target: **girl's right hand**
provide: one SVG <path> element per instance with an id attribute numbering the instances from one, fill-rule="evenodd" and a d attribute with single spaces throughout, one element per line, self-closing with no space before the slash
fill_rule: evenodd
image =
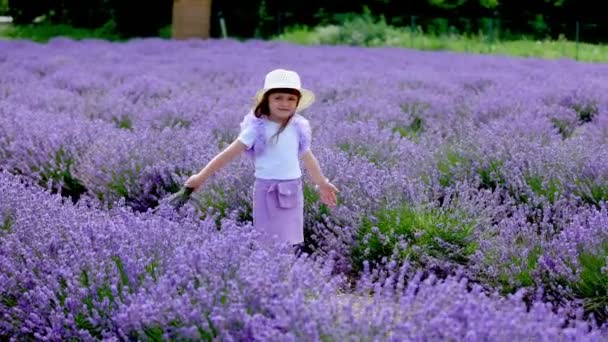
<path id="1" fill-rule="evenodd" d="M 196 174 L 189 177 L 189 179 L 185 182 L 184 186 L 190 188 L 194 189 L 194 191 L 198 190 L 198 189 L 202 184 L 202 176 L 201 178 L 200 174 Z"/>

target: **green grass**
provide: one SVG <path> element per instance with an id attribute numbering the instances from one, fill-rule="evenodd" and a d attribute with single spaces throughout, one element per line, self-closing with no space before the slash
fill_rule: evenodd
<path id="1" fill-rule="evenodd" d="M 70 38 L 75 40 L 90 39 L 100 39 L 114 41 L 120 41 L 121 39 L 115 30 L 114 24 L 110 22 L 108 24 L 96 29 L 91 29 L 75 28 L 69 25 L 42 23 L 18 26 L 8 25 L 0 26 L 0 39 L 25 39 L 37 42 L 44 43 L 55 37 L 61 37 Z"/>
<path id="2" fill-rule="evenodd" d="M 437 51 L 439 50 L 472 53 L 555 59 L 567 58 L 590 62 L 608 62 L 608 44 L 599 45 L 573 42 L 564 39 L 554 40 L 533 40 L 529 39 L 509 40 L 491 39 L 484 35 L 466 35 L 448 34 L 438 35 L 411 31 L 407 28 L 396 28 L 381 23 L 373 24 L 360 22 L 358 30 L 355 24 L 336 26 L 328 26 L 312 28 L 298 27 L 287 29 L 285 33 L 272 38 L 276 40 L 308 45 L 324 44 L 329 45 L 343 44 L 347 45 L 375 47 L 385 46 Z"/>
<path id="3" fill-rule="evenodd" d="M 57 37 L 63 37 L 76 40 L 89 39 L 98 39 L 112 41 L 126 41 L 129 39 L 121 37 L 117 30 L 114 22 L 110 21 L 101 27 L 93 29 L 76 28 L 69 25 L 59 24 L 52 24 L 44 22 L 35 24 L 15 26 L 13 25 L 0 25 L 0 39 L 24 39 L 31 40 L 36 42 L 45 43 L 51 39 Z M 167 26 L 160 29 L 158 33 L 158 37 L 167 39 L 171 37 L 171 26 Z"/>
<path id="4" fill-rule="evenodd" d="M 417 50 L 450 51 L 481 54 L 487 54 L 554 59 L 566 58 L 589 62 L 608 62 L 608 44 L 599 45 L 573 42 L 564 39 L 552 40 L 534 40 L 528 39 L 506 40 L 481 34 L 468 35 L 462 34 L 433 34 L 407 28 L 396 28 L 381 22 L 374 22 L 367 19 L 357 18 L 339 25 L 332 25 L 310 28 L 301 26 L 289 28 L 282 34 L 269 39 L 307 45 L 325 44 L 332 45 L 336 44 L 376 47 L 384 46 L 408 48 Z M 20 26 L 0 25 L 0 39 L 26 39 L 38 42 L 45 42 L 55 37 L 64 37 L 77 40 L 86 39 L 101 39 L 113 41 L 124 41 L 117 32 L 114 23 L 110 22 L 98 29 L 85 29 L 75 28 L 68 25 L 57 25 L 42 23 Z M 171 38 L 171 26 L 160 29 L 158 37 Z"/>

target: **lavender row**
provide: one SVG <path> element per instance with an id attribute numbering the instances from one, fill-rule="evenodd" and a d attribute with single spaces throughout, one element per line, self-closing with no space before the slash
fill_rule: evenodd
<path id="1" fill-rule="evenodd" d="M 311 121 L 314 137 L 313 148 L 328 176 L 341 188 L 340 206 L 331 212 L 316 203 L 313 190 L 307 188 L 306 224 L 308 245 L 320 256 L 337 250 L 336 268 L 346 273 L 360 270 L 363 260 L 409 259 L 424 270 L 440 270 L 447 273 L 462 265 L 477 282 L 509 293 L 523 287 L 556 286 L 545 298 L 559 305 L 584 299 L 587 307 L 604 296 L 606 213 L 604 201 L 608 198 L 607 129 L 606 66 L 569 62 L 407 51 L 398 49 L 364 49 L 345 47 L 299 47 L 278 43 L 219 41 L 199 42 L 135 41 L 125 44 L 55 40 L 47 45 L 19 42 L 3 42 L 0 51 L 0 144 L 1 168 L 24 175 L 66 195 L 93 199 L 109 206 L 119 199 L 140 212 L 154 207 L 236 136 L 238 125 L 266 71 L 279 65 L 298 70 L 306 86 L 317 92 L 317 103 L 305 114 Z M 242 158 L 216 176 L 198 195 L 198 215 L 216 212 L 242 223 L 250 220 L 251 163 Z M 587 280 L 589 272 L 599 283 Z"/>
<path id="2" fill-rule="evenodd" d="M 320 263 L 306 257 L 296 258 L 288 247 L 261 245 L 250 225 L 242 225 L 225 218 L 219 231 L 212 220 L 199 221 L 192 212 L 179 214 L 164 206 L 156 213 L 136 213 L 120 208 L 105 211 L 92 202 L 73 204 L 17 177 L 4 173 L 0 175 L 0 208 L 2 227 L 0 231 L 0 289 L 0 336 L 6 338 L 48 340 L 77 338 L 83 340 L 155 339 L 252 340 L 347 340 L 355 339 L 416 340 L 452 338 L 462 340 L 553 339 L 568 341 L 600 341 L 603 331 L 579 319 L 569 319 L 537 300 L 528 310 L 521 293 L 506 299 L 492 295 L 458 275 L 443 280 L 417 272 L 412 275 L 407 266 L 392 270 L 388 276 L 366 273 L 353 293 L 336 296 L 345 286 L 343 277 L 331 276 L 332 263 Z"/>

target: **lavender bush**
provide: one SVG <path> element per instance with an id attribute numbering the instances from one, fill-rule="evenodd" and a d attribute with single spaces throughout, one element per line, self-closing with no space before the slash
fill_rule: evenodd
<path id="1" fill-rule="evenodd" d="M 301 47 L 275 42 L 133 40 L 127 43 L 55 39 L 44 45 L 25 41 L 0 42 L 0 170 L 2 174 L 0 247 L 2 252 L 1 335 L 30 338 L 131 339 L 175 338 L 288 340 L 401 339 L 599 339 L 606 332 L 599 325 L 607 319 L 608 195 L 608 84 L 602 76 L 608 72 L 607 65 L 447 53 L 420 52 L 389 48 Z M 223 169 L 178 213 L 166 206 L 165 199 L 234 138 L 267 71 L 278 66 L 294 69 L 317 95 L 317 102 L 304 113 L 313 127 L 313 148 L 326 174 L 341 190 L 338 208 L 330 209 L 321 204 L 311 184 L 305 184 L 306 258 L 296 259 L 291 250 L 271 251 L 279 247 L 259 246 L 250 230 L 252 165 L 245 156 Z M 380 274 L 394 274 L 390 282 Z"/>
<path id="2" fill-rule="evenodd" d="M 195 339 L 208 340 L 310 340 L 381 339 L 391 340 L 441 338 L 476 340 L 491 340 L 513 338 L 600 341 L 603 331 L 579 319 L 566 319 L 538 300 L 529 311 L 519 295 L 507 299 L 487 294 L 480 286 L 470 285 L 461 274 L 441 280 L 433 276 L 424 277 L 420 271 L 411 277 L 407 265 L 386 273 L 366 271 L 355 292 L 341 295 L 345 288 L 343 277 L 332 276 L 332 262 L 321 264 L 305 257 L 296 258 L 289 247 L 271 246 L 260 243 L 250 225 L 240 225 L 228 218 L 222 221 L 222 229 L 218 231 L 213 220 L 200 221 L 192 211 L 179 214 L 167 207 L 155 213 L 136 213 L 124 207 L 105 210 L 91 202 L 74 204 L 4 172 L 0 177 L 0 189 L 5 196 L 0 204 L 2 227 L 0 235 L 1 255 L 0 336 L 4 338 L 48 340 L 67 339 L 92 340 L 100 339 L 121 340 Z"/>

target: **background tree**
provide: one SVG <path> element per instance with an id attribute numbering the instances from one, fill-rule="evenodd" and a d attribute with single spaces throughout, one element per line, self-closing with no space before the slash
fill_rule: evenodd
<path id="1" fill-rule="evenodd" d="M 225 19 L 230 36 L 238 38 L 267 38 L 280 32 L 289 25 L 312 26 L 332 23 L 337 24 L 346 19 L 367 10 L 375 17 L 383 17 L 387 23 L 396 26 L 418 25 L 425 31 L 444 33 L 447 29 L 462 33 L 476 33 L 487 28 L 488 21 L 499 27 L 502 39 L 517 38 L 523 36 L 536 39 L 557 38 L 562 34 L 573 41 L 578 21 L 581 41 L 597 43 L 608 42 L 608 25 L 601 1 L 583 0 L 429 0 L 338 0 L 326 1 L 320 0 L 298 1 L 270 0 L 108 0 L 7 0 L 10 10 L 16 24 L 30 24 L 37 16 L 46 15 L 46 20 L 56 23 L 65 23 L 78 27 L 96 27 L 111 23 L 123 37 L 158 35 L 158 30 L 171 24 L 173 9 L 184 9 L 184 17 L 175 17 L 178 33 L 182 24 L 184 30 L 195 28 L 197 22 L 209 27 L 207 33 L 202 36 L 221 37 L 219 21 L 220 17 Z M 192 24 L 186 24 L 187 20 L 192 20 Z"/>

